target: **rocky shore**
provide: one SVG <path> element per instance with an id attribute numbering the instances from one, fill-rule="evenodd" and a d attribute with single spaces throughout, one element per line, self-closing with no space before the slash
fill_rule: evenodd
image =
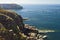
<path id="1" fill-rule="evenodd" d="M 47 38 L 47 34 L 46 33 L 42 33 L 38 31 L 40 29 L 38 29 L 34 26 L 30 26 L 29 24 L 25 24 L 25 28 L 27 28 L 27 30 L 25 31 L 30 31 L 28 34 L 27 40 L 45 40 Z M 32 30 L 32 31 L 31 32 L 31 30 Z"/>
<path id="2" fill-rule="evenodd" d="M 23 21 L 23 17 L 22 19 L 21 15 L 19 15 L 16 13 L 11 11 L 5 10 L 0 9 L 0 40 L 45 40 L 47 37 L 46 33 L 38 31 L 40 30 L 38 29 L 34 26 L 32 26 L 28 24 L 24 24 Z"/>

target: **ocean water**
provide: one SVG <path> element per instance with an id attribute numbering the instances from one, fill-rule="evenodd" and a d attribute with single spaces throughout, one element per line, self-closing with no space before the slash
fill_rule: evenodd
<path id="1" fill-rule="evenodd" d="M 23 18 L 28 18 L 28 20 L 26 21 L 24 21 L 24 23 L 29 24 L 35 26 L 40 29 L 46 29 L 53 30 L 57 30 L 59 32 L 52 32 L 54 33 L 50 32 L 52 33 L 47 33 L 48 37 L 48 39 L 46 40 L 60 40 L 60 5 L 23 5 L 22 4 L 23 8 L 22 10 L 16 10 L 19 15 L 22 15 Z"/>

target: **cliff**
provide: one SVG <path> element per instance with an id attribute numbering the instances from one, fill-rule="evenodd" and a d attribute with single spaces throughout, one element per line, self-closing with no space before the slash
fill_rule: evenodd
<path id="1" fill-rule="evenodd" d="M 3 10 L 0 9 L 0 23 L 1 25 L 0 25 L 0 30 L 1 30 L 2 27 L 4 27 L 4 29 L 2 29 L 2 30 L 7 31 L 7 35 L 9 33 L 9 35 L 11 35 L 10 32 L 12 29 L 13 33 L 15 33 L 18 36 L 19 39 L 21 39 L 19 38 L 19 33 L 23 28 L 24 27 L 23 20 L 22 20 L 22 17 L 16 13 L 14 12 Z M 1 32 L 0 35 L 4 34 L 3 31 L 0 31 Z M 12 40 L 13 39 L 13 37 L 12 38 L 10 38 L 10 40 Z M 6 39 L 6 40 L 9 40 L 9 39 Z M 5 29 L 7 29 L 5 30 Z M 3 36 L 4 37 L 4 35 Z M 13 34 L 12 34 L 13 35 Z M 5 35 L 6 36 L 6 35 Z M 7 37 L 6 38 L 7 38 Z"/>
<path id="2" fill-rule="evenodd" d="M 9 9 L 13 10 L 11 9 L 18 10 L 23 9 L 23 7 L 17 4 L 0 4 L 0 9 L 6 9 L 11 10 Z"/>
<path id="3" fill-rule="evenodd" d="M 30 25 L 24 25 L 23 21 L 23 17 L 22 19 L 21 15 L 19 15 L 15 12 L 10 11 L 6 10 L 4 10 L 0 9 L 0 40 L 42 40 L 46 38 L 44 37 L 46 37 L 44 33 L 42 34 L 39 33 L 38 30 L 37 31 L 35 27 L 31 27 Z"/>

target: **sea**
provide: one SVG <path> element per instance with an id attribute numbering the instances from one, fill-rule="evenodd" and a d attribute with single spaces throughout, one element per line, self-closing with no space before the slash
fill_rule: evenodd
<path id="1" fill-rule="evenodd" d="M 49 4 L 45 5 L 47 4 L 23 4 L 22 7 L 23 5 L 23 9 L 21 10 L 16 10 L 16 12 L 24 18 L 27 18 L 29 20 L 25 20 L 24 23 L 27 24 L 37 27 L 39 29 L 45 30 L 43 29 L 51 30 L 55 30 L 57 32 L 51 32 L 47 33 L 48 37 L 47 36 L 47 40 L 60 40 L 60 5 L 58 4 L 53 4 L 47 5 Z"/>

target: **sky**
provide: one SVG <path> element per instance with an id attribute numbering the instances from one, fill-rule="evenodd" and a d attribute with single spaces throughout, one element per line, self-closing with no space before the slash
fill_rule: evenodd
<path id="1" fill-rule="evenodd" d="M 60 4 L 60 0 L 0 0 L 0 3 L 12 3 L 23 4 Z"/>

